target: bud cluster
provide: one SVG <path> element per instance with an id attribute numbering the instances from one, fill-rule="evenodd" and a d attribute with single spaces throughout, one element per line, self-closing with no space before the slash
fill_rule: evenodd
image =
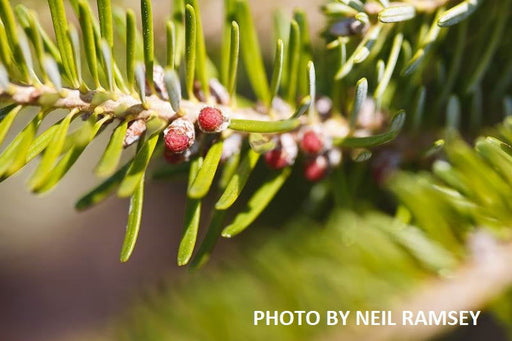
<path id="1" fill-rule="evenodd" d="M 204 106 L 199 112 L 197 116 L 197 131 L 193 124 L 189 119 L 182 117 L 175 119 L 164 131 L 164 140 L 166 149 L 164 155 L 167 161 L 172 164 L 180 163 L 188 160 L 193 153 L 192 147 L 195 145 L 197 135 L 202 133 L 209 134 L 222 132 L 229 126 L 229 118 L 222 109 L 212 106 Z"/>
<path id="2" fill-rule="evenodd" d="M 325 135 L 319 126 L 307 126 L 295 134 L 283 134 L 276 138 L 276 148 L 265 153 L 265 161 L 270 168 L 275 169 L 281 169 L 288 166 L 293 165 L 298 154 L 299 148 L 304 157 L 304 177 L 310 181 L 318 181 L 324 178 L 331 168 L 338 165 L 341 161 L 341 151 L 332 147 L 332 143 L 331 138 Z"/>
<path id="3" fill-rule="evenodd" d="M 303 166 L 303 174 L 306 179 L 314 182 L 322 180 L 331 169 L 339 165 L 342 157 L 340 149 L 333 146 L 332 140 L 336 137 L 343 137 L 351 132 L 347 122 L 339 118 L 333 118 L 330 114 L 332 103 L 321 97 L 317 102 L 315 107 L 322 121 L 308 125 L 305 119 L 301 128 L 296 131 L 284 133 L 277 133 L 270 137 L 271 150 L 264 152 L 263 158 L 268 167 L 275 170 L 283 169 L 294 164 L 300 152 Z M 164 155 L 167 161 L 173 164 L 187 161 L 191 155 L 199 151 L 198 136 L 205 134 L 218 134 L 223 132 L 224 148 L 221 159 L 222 163 L 241 150 L 243 139 L 248 134 L 232 131 L 225 132 L 230 123 L 230 118 L 222 104 L 197 106 L 196 113 L 175 119 L 164 132 L 164 137 L 166 149 Z M 357 129 L 354 134 L 363 136 L 381 128 L 383 121 L 381 114 L 375 115 L 372 100 L 366 100 L 360 114 L 361 114 L 356 123 Z M 201 139 L 210 143 L 212 139 Z"/>
<path id="4" fill-rule="evenodd" d="M 304 167 L 304 176 L 307 180 L 315 182 L 324 178 L 330 168 L 337 165 L 341 160 L 341 152 L 337 149 L 332 149 L 332 142 L 330 137 L 326 136 L 319 126 L 315 126 L 311 127 L 307 127 L 298 133 L 300 147 L 305 156 Z M 334 155 L 340 156 L 335 159 Z"/>

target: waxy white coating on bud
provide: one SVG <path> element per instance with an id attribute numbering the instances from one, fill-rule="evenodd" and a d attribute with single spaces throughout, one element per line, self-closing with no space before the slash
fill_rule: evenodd
<path id="1" fill-rule="evenodd" d="M 140 120 L 135 120 L 129 123 L 126 133 L 124 138 L 123 145 L 125 148 L 129 146 L 139 140 L 141 135 L 146 131 L 146 124 L 144 120 L 142 119 L 138 119 Z"/>
<path id="2" fill-rule="evenodd" d="M 298 148 L 296 142 L 291 134 L 286 133 L 281 135 L 278 139 L 279 139 L 277 148 L 266 153 L 264 157 L 267 164 L 270 168 L 276 169 L 280 169 L 284 168 L 293 164 L 298 154 Z"/>
<path id="3" fill-rule="evenodd" d="M 289 117 L 291 112 L 293 112 L 293 110 L 291 106 L 286 101 L 281 98 L 277 96 L 273 98 L 272 103 L 272 107 L 273 111 L 277 118 L 281 119 L 285 119 Z M 263 108 L 262 113 L 267 114 L 267 108 Z"/>
<path id="4" fill-rule="evenodd" d="M 169 98 L 165 85 L 165 79 L 164 81 L 165 74 L 165 70 L 159 65 L 154 65 L 153 70 L 153 82 L 155 89 L 155 90 L 159 96 L 160 95 L 163 99 L 168 100 Z M 146 88 L 150 90 L 148 85 Z M 146 95 L 151 95 L 151 93 Z"/>
<path id="5" fill-rule="evenodd" d="M 282 149 L 286 151 L 287 156 L 289 163 L 289 164 L 293 164 L 298 154 L 298 148 L 296 143 L 292 135 L 287 133 L 280 135 L 280 144 Z"/>
<path id="6" fill-rule="evenodd" d="M 234 133 L 227 137 L 224 141 L 223 145 L 223 149 L 221 159 L 223 162 L 225 161 L 240 151 L 242 143 L 242 137 L 240 134 Z"/>
<path id="7" fill-rule="evenodd" d="M 357 126 L 362 129 L 365 129 L 373 131 L 382 129 L 385 121 L 384 115 L 380 111 L 376 111 L 376 105 L 373 99 L 369 98 L 366 98 L 363 103 L 357 117 Z"/>
<path id="8" fill-rule="evenodd" d="M 209 81 L 209 86 L 211 93 L 215 99 L 218 104 L 224 105 L 228 105 L 230 100 L 230 96 L 228 92 L 224 86 L 217 80 L 217 79 L 213 78 Z"/>
<path id="9" fill-rule="evenodd" d="M 332 100 L 328 97 L 327 96 L 323 96 L 319 98 L 318 98 L 315 103 L 315 108 L 319 115 L 324 118 L 327 118 L 330 114 L 332 110 L 333 104 Z"/>
<path id="10" fill-rule="evenodd" d="M 349 134 L 350 130 L 348 122 L 346 120 L 339 118 L 332 118 L 327 120 L 322 123 L 322 129 L 323 133 L 331 139 L 334 138 L 341 138 L 345 137 Z"/>
<path id="11" fill-rule="evenodd" d="M 166 146 L 168 150 L 174 153 L 183 153 L 192 146 L 195 140 L 195 129 L 193 124 L 189 120 L 182 118 L 178 118 L 171 123 L 164 131 L 164 141 Z"/>
<path id="12" fill-rule="evenodd" d="M 204 106 L 200 111 L 198 115 L 197 122 L 199 128 L 202 132 L 207 133 L 217 133 L 222 131 L 228 128 L 230 121 L 229 116 L 221 109 L 216 107 L 208 106 Z"/>
<path id="13" fill-rule="evenodd" d="M 336 167 L 341 163 L 342 159 L 342 152 L 338 149 L 330 149 L 326 154 L 328 161 L 329 165 L 331 168 Z"/>

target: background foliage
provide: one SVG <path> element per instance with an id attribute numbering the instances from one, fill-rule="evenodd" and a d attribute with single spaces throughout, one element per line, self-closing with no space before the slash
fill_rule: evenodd
<path id="1" fill-rule="evenodd" d="M 226 294 L 219 288 L 212 302 L 212 288 L 204 289 L 204 273 L 196 284 L 185 283 L 153 307 L 136 309 L 136 324 L 121 325 L 121 334 L 128 337 L 161 339 L 162 335 L 182 333 L 183 337 L 222 339 L 238 336 L 247 320 L 237 320 L 227 328 L 220 328 L 223 320 L 211 325 L 205 322 L 204 335 L 191 334 L 187 323 L 178 323 L 192 300 L 194 308 L 207 303 L 214 312 L 235 310 L 265 301 L 265 295 L 288 287 L 290 283 L 306 283 L 295 290 L 301 295 L 281 295 L 283 306 L 294 305 L 299 296 L 323 309 L 333 300 L 323 301 L 327 296 L 306 295 L 320 285 L 334 288 L 331 297 L 337 297 L 345 307 L 368 307 L 386 304 L 405 288 L 412 289 L 427 278 L 446 276 L 473 257 L 482 257 L 478 253 L 468 254 L 467 240 L 508 239 L 510 154 L 508 121 L 489 134 L 497 138 L 479 138 L 473 152 L 452 130 L 459 129 L 469 138 L 483 127 L 497 121 L 510 112 L 510 59 L 507 55 L 510 1 L 502 1 L 498 7 L 471 1 L 463 2 L 449 12 L 431 11 L 416 7 L 414 19 L 397 24 L 385 23 L 412 19 L 411 6 L 407 5 L 382 11 L 362 38 L 331 37 L 343 22 L 367 22 L 357 2 L 334 2 L 325 6 L 324 11 L 329 20 L 326 26 L 327 50 L 312 51 L 315 57 L 329 65 L 338 63 L 339 67 L 317 68 L 317 92 L 308 85 L 308 74 L 311 81 L 311 67 L 307 68 L 309 44 L 304 44 L 302 12 L 296 12 L 288 34 L 284 22 L 278 19 L 278 35 L 286 45 L 282 95 L 295 106 L 295 92 L 314 98 L 315 93 L 330 95 L 333 100 L 333 115 L 344 115 L 352 125 L 366 95 L 366 80 L 377 111 L 390 119 L 390 113 L 403 108 L 410 114 L 403 135 L 392 144 L 375 151 L 374 161 L 359 164 L 371 154 L 367 151 L 349 152 L 342 166 L 331 174 L 326 182 L 307 185 L 294 171 L 274 210 L 285 212 L 280 219 L 272 219 L 272 207 L 264 218 L 277 226 L 294 211 L 285 209 L 305 202 L 308 217 L 293 218 L 302 222 L 309 219 L 324 227 L 290 228 L 292 232 L 275 238 L 254 255 L 241 257 L 232 265 L 213 270 L 214 282 L 226 290 L 224 281 L 232 281 L 235 287 L 255 286 L 255 291 L 227 290 Z M 82 151 L 81 143 L 74 143 L 58 164 L 56 170 L 51 167 L 60 154 L 60 150 L 45 153 L 39 167 L 29 184 L 36 191 L 48 189 L 56 183 Z M 56 90 L 60 88 L 60 75 L 63 71 L 72 85 L 84 86 L 73 68 L 72 51 L 56 28 L 58 46 L 66 57 L 54 64 L 45 57 L 37 54 L 37 40 L 31 37 L 42 71 Z M 110 30 L 103 20 L 101 31 L 105 40 L 94 42 L 103 60 L 102 86 L 113 91 L 114 81 L 122 88 L 123 83 L 114 64 L 109 65 Z M 429 169 L 433 156 L 441 161 L 434 162 L 432 174 L 403 174 L 393 177 L 390 187 L 398 203 L 382 192 L 379 174 L 392 172 L 398 166 L 412 170 Z M 261 78 L 264 73 L 257 64 L 245 69 L 255 94 L 264 103 L 270 102 Z M 398 129 L 391 124 L 390 137 L 338 139 L 342 147 L 367 147 L 394 138 Z M 201 36 L 197 36 L 197 59 L 188 54 L 187 92 L 189 97 L 194 96 L 189 75 L 191 60 L 197 61 L 198 78 L 206 77 L 206 63 L 202 58 Z M 138 79 L 139 99 L 144 103 L 145 87 L 141 64 L 131 65 L 128 57 L 128 80 Z M 66 120 L 55 128 L 57 133 L 51 145 L 65 149 Z M 138 179 L 122 181 L 127 195 L 140 190 L 141 173 L 132 173 Z M 98 130 L 109 117 L 93 116 L 80 129 Z M 282 333 L 282 338 L 312 337 L 303 330 L 283 329 L 271 333 Z M 30 82 L 37 81 L 29 64 L 20 63 L 19 76 Z M 206 309 L 190 309 L 190 320 L 212 319 Z M 147 47 L 143 53 L 146 66 L 146 78 L 151 80 L 152 49 Z M 255 46 L 244 46 L 250 37 L 242 25 L 240 32 L 242 56 Z M 15 159 L 9 158 L 9 172 L 15 172 L 26 161 L 18 155 Z M 121 257 L 125 261 L 133 248 L 133 238 L 127 237 Z M 11 42 L 14 54 L 27 61 L 27 50 Z M 454 24 L 478 7 L 476 13 L 449 31 L 438 27 Z M 259 339 L 268 329 L 249 330 L 247 335 Z M 181 301 L 187 303 L 174 314 L 165 310 Z M 262 270 L 264 280 L 255 282 L 251 274 Z M 165 313 L 177 324 L 158 322 Z M 395 215 L 394 219 L 372 211 L 376 208 Z M 3 125 L 16 115 L 17 111 L 8 111 Z M 369 289 L 362 292 L 360 286 L 350 287 L 361 282 Z M 476 36 L 470 34 L 475 27 L 482 27 Z M 67 118 L 70 122 L 77 113 L 72 110 Z M 503 317 L 507 309 L 496 304 Z M 136 206 L 138 194 L 132 197 L 132 207 Z M 29 124 L 22 135 L 32 134 Z M 256 169 L 256 175 L 267 172 L 260 167 Z M 372 292 L 386 293 L 374 298 Z M 306 48 L 304 54 L 291 53 Z M 210 91 L 203 80 L 203 91 Z M 343 297 L 336 291 L 344 287 Z M 410 148 L 412 140 L 419 148 Z M 301 245 L 295 254 L 294 245 Z M 284 262 L 279 268 L 276 259 Z M 144 47 L 150 45 L 146 36 Z M 89 68 L 95 61 L 87 60 Z M 272 288 L 264 291 L 259 286 Z M 307 330 L 315 334 L 321 331 Z"/>

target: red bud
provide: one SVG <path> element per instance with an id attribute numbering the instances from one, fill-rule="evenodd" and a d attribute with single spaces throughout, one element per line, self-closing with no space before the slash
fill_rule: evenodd
<path id="1" fill-rule="evenodd" d="M 170 152 L 175 153 L 182 153 L 189 149 L 194 142 L 195 137 L 195 133 L 193 124 L 189 121 L 182 118 L 178 118 L 172 122 L 170 126 L 164 131 L 164 140 L 166 147 Z"/>
<path id="2" fill-rule="evenodd" d="M 319 181 L 324 178 L 327 173 L 328 165 L 327 160 L 325 156 L 317 156 L 317 157 L 307 160 L 304 169 L 304 177 L 308 180 L 314 182 Z"/>
<path id="3" fill-rule="evenodd" d="M 276 149 L 275 149 L 268 152 L 264 155 L 265 161 L 269 167 L 276 170 L 284 168 L 288 166 L 289 165 L 288 161 L 286 157 L 286 153 L 280 148 Z"/>
<path id="4" fill-rule="evenodd" d="M 317 154 L 321 153 L 324 149 L 325 145 L 323 137 L 318 133 L 313 130 L 308 130 L 303 133 L 302 138 L 300 142 L 300 146 L 301 150 L 308 154 Z"/>
<path id="5" fill-rule="evenodd" d="M 198 116 L 198 125 L 201 131 L 208 133 L 212 133 L 219 132 L 227 128 L 227 124 L 228 120 L 221 110 L 217 108 L 208 106 L 201 109 L 201 110 Z"/>
<path id="6" fill-rule="evenodd" d="M 277 148 L 268 152 L 264 156 L 265 160 L 268 166 L 273 169 L 281 169 L 288 166 L 293 164 L 298 153 L 297 146 L 293 138 L 290 134 L 282 134 L 279 138 L 279 142 Z"/>

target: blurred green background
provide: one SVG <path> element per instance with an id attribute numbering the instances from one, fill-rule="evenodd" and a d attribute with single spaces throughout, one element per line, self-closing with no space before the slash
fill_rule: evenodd
<path id="1" fill-rule="evenodd" d="M 27 176 L 33 169 L 33 163 L 18 175 L 0 184 L 0 340 L 18 341 L 69 340 L 111 340 L 112 322 L 125 314 L 139 298 L 151 289 L 163 287 L 169 289 L 168 285 L 193 279 L 198 286 L 197 293 L 208 293 L 208 287 L 201 283 L 201 273 L 192 275 L 185 269 L 178 269 L 175 263 L 177 246 L 182 226 L 185 196 L 185 182 L 147 182 L 142 226 L 135 252 L 127 264 L 119 264 L 118 257 L 124 234 L 128 202 L 113 198 L 86 212 L 76 213 L 73 208 L 75 200 L 97 182 L 92 171 L 109 135 L 106 131 L 89 146 L 83 156 L 54 191 L 43 197 L 34 196 L 24 189 Z M 250 0 L 263 51 L 269 56 L 274 45 L 272 37 L 273 10 L 280 9 L 289 15 L 296 6 L 303 8 L 308 15 L 314 37 L 323 27 L 324 22 L 319 10 L 322 0 Z M 264 231 L 252 229 L 235 240 L 222 240 L 213 257 L 210 267 L 229 259 L 242 248 L 251 243 L 250 253 L 275 236 L 268 230 Z M 207 46 L 214 53 L 220 43 L 223 0 L 200 0 Z M 162 1 L 154 0 L 157 55 L 164 56 L 157 48 L 165 46 L 164 20 L 169 16 L 171 0 Z M 480 321 L 483 327 L 476 329 L 471 328 L 456 332 L 455 340 L 481 340 L 485 337 L 500 340 L 503 336 L 490 334 L 489 330 L 496 331 L 488 316 L 483 316 Z M 45 1 L 11 1 L 37 10 L 44 26 L 51 32 L 51 21 Z M 117 6 L 134 8 L 139 13 L 139 1 L 113 1 Z M 257 272 L 238 273 L 243 280 L 258 276 Z M 388 273 L 389 277 L 401 277 L 397 269 Z M 300 221 L 295 224 L 307 228 L 313 227 L 306 222 Z M 187 291 L 180 291 L 192 296 L 196 293 L 193 287 Z M 206 215 L 212 203 L 207 200 L 204 211 Z M 48 121 L 57 120 L 58 114 L 52 114 Z M 292 190 L 293 182 L 282 191 Z M 279 212 L 283 221 L 287 211 Z M 271 245 L 265 249 L 268 254 L 272 252 Z M 310 270 L 315 270 L 316 263 L 312 262 Z M 204 279 L 213 281 L 215 274 Z M 271 263 L 269 269 L 279 272 Z M 18 128 L 25 123 L 19 119 Z M 383 279 L 383 287 L 390 284 Z M 352 288 L 360 283 L 349 283 Z"/>
<path id="2" fill-rule="evenodd" d="M 184 214 L 185 182 L 148 182 L 147 187 L 142 227 L 134 255 L 127 264 L 119 264 L 118 257 L 123 240 L 128 202 L 113 197 L 88 211 L 79 213 L 73 209 L 75 200 L 97 182 L 92 171 L 108 138 L 107 131 L 90 145 L 74 167 L 54 191 L 42 197 L 33 195 L 24 188 L 27 177 L 34 169 L 33 163 L 22 172 L 0 184 L 0 340 L 18 341 L 69 340 L 102 340 L 103 331 L 112 319 L 131 305 L 133 295 L 164 277 L 180 278 L 188 276 L 187 269 L 177 269 L 175 258 Z M 320 0 L 251 0 L 251 6 L 264 51 L 268 54 L 273 47 L 271 36 L 273 11 L 279 8 L 289 14 L 296 7 L 306 8 L 315 32 L 321 28 Z M 221 35 L 223 0 L 200 0 L 207 46 L 210 51 L 217 50 Z M 165 46 L 164 20 L 170 15 L 171 0 L 154 0 L 153 5 L 158 54 L 158 47 Z M 49 33 L 53 31 L 46 1 L 10 1 L 13 5 L 20 3 L 38 12 L 40 20 Z M 239 240 L 221 241 L 213 260 L 222 259 Z M 139 1 L 112 1 L 119 7 L 132 8 L 139 14 Z M 6 139 L 12 138 L 14 132 L 25 124 L 21 118 Z M 52 114 L 48 121 L 57 119 L 58 114 Z M 68 8 L 68 17 L 75 19 Z"/>

